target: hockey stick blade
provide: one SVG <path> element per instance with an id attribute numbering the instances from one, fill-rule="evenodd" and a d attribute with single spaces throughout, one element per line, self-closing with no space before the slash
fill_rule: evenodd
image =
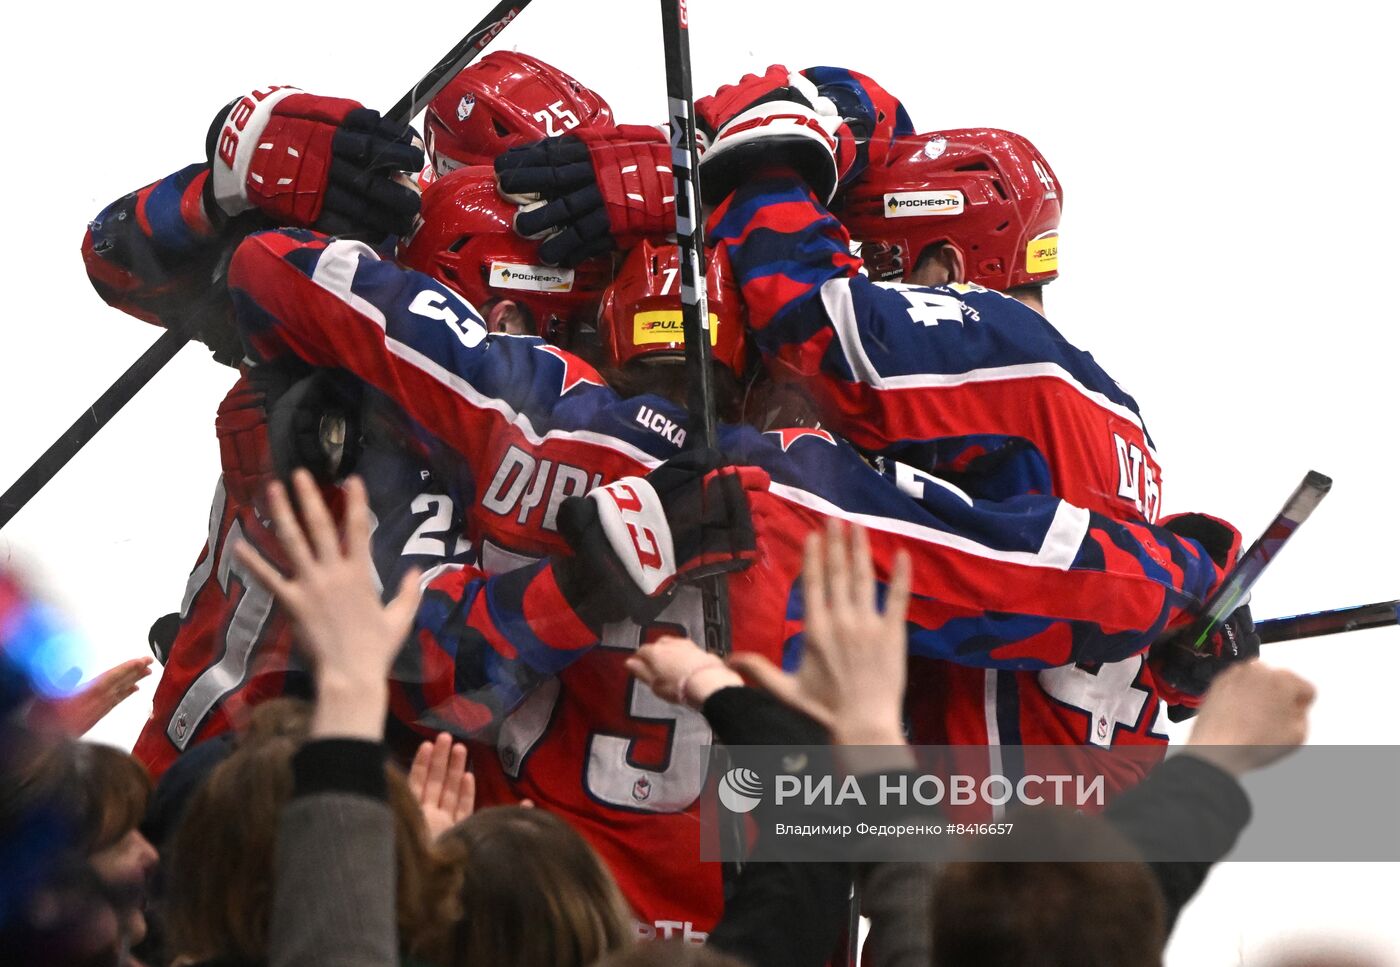
<path id="1" fill-rule="evenodd" d="M 1400 599 L 1363 605 L 1327 610 L 1260 621 L 1254 626 L 1262 644 L 1266 644 L 1392 626 L 1400 625 Z"/>
<path id="2" fill-rule="evenodd" d="M 1205 603 L 1202 612 L 1190 628 L 1190 639 L 1194 648 L 1200 650 L 1210 636 L 1244 599 L 1267 567 L 1291 538 L 1301 524 L 1305 522 L 1330 490 L 1332 479 L 1315 471 L 1309 471 L 1272 522 L 1240 558 Z"/>
<path id="3" fill-rule="evenodd" d="M 146 350 L 0 497 L 0 529 L 31 500 L 178 352 L 189 340 L 181 325 L 173 325 Z M 457 72 L 473 61 L 488 44 L 528 6 L 529 0 L 499 3 L 446 55 L 397 102 L 386 117 L 407 124 L 450 80 Z"/>

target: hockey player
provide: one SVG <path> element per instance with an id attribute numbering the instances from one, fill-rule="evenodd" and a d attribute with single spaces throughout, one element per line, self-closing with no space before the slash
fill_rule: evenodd
<path id="1" fill-rule="evenodd" d="M 498 154 L 510 147 L 579 129 L 611 127 L 611 109 L 602 97 L 565 72 L 525 53 L 494 50 L 458 73 L 428 105 L 424 123 L 427 149 L 433 167 L 439 176 L 462 167 L 490 164 Z"/>
<path id="2" fill-rule="evenodd" d="M 298 412 L 330 407 L 351 424 L 338 441 L 342 474 L 352 466 L 366 480 L 375 516 L 373 547 L 381 584 L 391 591 L 409 571 L 453 571 L 432 587 L 435 600 L 447 595 L 456 605 L 433 616 L 443 636 L 510 639 L 509 624 L 561 655 L 593 643 L 603 622 L 622 615 L 589 607 L 586 621 L 573 610 L 587 582 L 557 577 L 548 563 L 489 586 L 467 564 L 475 554 L 465 535 L 462 499 L 425 460 L 420 447 L 374 401 L 363 407 L 325 377 L 292 385 L 302 372 L 262 366 L 240 378 L 219 408 L 216 426 L 223 469 L 211 511 L 208 540 L 191 574 L 171 640 L 157 644 L 164 671 L 149 720 L 134 749 L 155 778 L 185 749 L 240 723 L 252 703 L 302 687 L 285 616 L 232 551 L 243 540 L 277 561 L 259 496 L 274 472 L 269 446 L 269 409 L 285 417 L 279 431 L 289 437 L 305 430 L 292 424 Z M 354 102 L 323 98 L 285 88 L 253 93 L 222 113 L 212 133 L 210 162 L 191 166 L 109 205 L 91 224 L 82 249 L 89 273 L 102 298 L 124 311 L 157 324 L 184 324 L 191 305 L 209 306 L 200 334 L 226 362 L 241 359 L 242 349 L 206 293 L 221 250 L 249 229 L 251 205 L 270 219 L 380 237 L 407 229 L 418 208 L 417 193 L 397 182 L 400 174 L 421 167 L 422 152 L 411 146 L 407 129 L 389 125 Z M 399 700 L 481 726 L 520 699 L 520 681 L 481 682 L 468 697 L 448 701 L 421 665 L 406 668 Z M 487 254 L 505 267 L 531 261 L 530 245 L 505 232 Z M 499 320 L 529 317 L 529 293 L 518 302 L 490 306 Z M 524 618 L 518 612 L 526 598 L 553 603 Z"/>
<path id="3" fill-rule="evenodd" d="M 754 340 L 774 377 L 800 381 L 830 424 L 867 452 L 888 455 L 964 485 L 980 496 L 1046 492 L 1121 520 L 1155 522 L 1161 510 L 1161 472 L 1136 403 L 1088 355 L 1069 344 L 1044 318 L 1041 288 L 1056 276 L 1061 186 L 1041 153 L 1023 137 L 999 130 L 957 130 L 905 139 L 843 189 L 840 216 L 876 260 L 867 279 L 849 253 L 849 236 L 807 189 L 824 190 L 831 170 L 841 176 L 843 131 L 778 121 L 779 130 L 767 135 L 768 121 L 790 110 L 815 122 L 803 93 L 771 70 L 703 101 L 696 110 L 717 132 L 706 164 L 717 165 L 711 191 L 739 184 L 712 219 L 713 239 L 731 257 L 755 321 Z M 1200 695 L 1174 688 L 1201 661 L 1223 664 L 1258 653 L 1247 606 L 1238 610 L 1201 657 L 1171 641 L 1158 644 L 1150 668 L 1145 656 L 1015 675 L 995 670 L 939 669 L 949 682 L 933 739 L 958 743 L 996 738 L 1005 743 L 1166 744 L 1158 696 L 1193 706 Z M 1238 533 L 1225 523 L 1198 513 L 1169 519 L 1165 526 L 1200 541 L 1224 567 L 1238 554 Z M 777 158 L 769 139 L 802 165 L 768 170 L 770 177 L 736 179 L 725 156 Z M 822 179 L 796 178 L 804 164 L 821 171 Z"/>
<path id="4" fill-rule="evenodd" d="M 933 290 L 902 283 L 879 285 L 862 276 L 842 226 L 814 198 L 832 198 L 855 162 L 854 140 L 838 116 L 817 114 L 812 86 L 776 67 L 699 103 L 697 113 L 716 134 L 700 169 L 706 190 L 722 197 L 738 185 L 711 221 L 711 237 L 732 260 L 748 306 L 754 341 L 776 379 L 799 384 L 816 400 L 824 422 L 870 453 L 893 455 L 923 471 L 954 479 L 983 498 L 1050 492 L 1130 523 L 1155 520 L 1160 502 L 1160 477 L 1135 403 L 1087 355 L 1069 344 L 1029 307 L 973 284 Z M 962 248 L 935 248 L 918 272 L 977 270 L 979 279 L 1016 288 L 1054 277 L 1046 251 L 1058 218 L 1057 184 L 1038 152 L 1016 136 L 991 131 L 969 149 L 935 136 L 895 146 L 847 190 L 847 207 L 861 217 L 890 170 L 943 170 L 962 190 L 886 192 L 881 205 L 958 199 L 981 213 L 962 239 Z M 955 683 L 938 704 L 939 728 L 924 731 L 928 740 L 962 743 L 1164 744 L 1155 677 L 1136 653 L 1119 664 L 1066 665 L 1036 674 L 961 668 L 947 672 Z M 577 221 L 567 206 L 544 197 L 516 218 L 519 229 L 567 241 Z M 1206 544 L 1222 565 L 1233 559 L 1239 537 L 1232 528 L 1195 514 L 1174 525 Z M 1249 650 L 1249 618 L 1246 610 L 1212 642 L 1211 657 L 1226 660 Z M 514 194 L 522 167 L 529 185 L 543 183 L 519 150 L 498 163 L 503 190 Z M 597 185 L 606 186 L 616 177 L 595 141 L 585 145 Z M 567 157 L 579 151 L 564 140 L 534 149 L 536 158 Z M 575 182 L 563 187 L 575 195 L 587 189 Z"/>
<path id="5" fill-rule="evenodd" d="M 236 252 L 229 275 L 245 340 L 263 365 L 294 355 L 307 364 L 347 370 L 397 402 L 414 421 L 465 462 L 472 528 L 481 537 L 483 566 L 490 572 L 568 546 L 558 529 L 560 504 L 600 483 L 638 475 L 681 451 L 690 420 L 674 402 L 658 396 L 620 397 L 591 365 L 536 338 L 489 335 L 477 311 L 439 279 L 394 265 L 361 243 L 287 231 L 253 235 Z M 1137 652 L 1198 602 L 1220 575 L 1198 546 L 1156 529 L 1126 527 L 1046 496 L 997 504 L 978 503 L 930 478 L 894 472 L 918 500 L 888 482 L 831 433 L 802 427 L 765 432 L 729 425 L 723 433 L 726 456 L 770 473 L 773 484 L 751 498 L 761 565 L 730 577 L 735 648 L 758 650 L 776 661 L 800 645 L 800 601 L 795 594 L 802 536 L 830 516 L 866 524 L 883 574 L 899 547 L 914 555 L 916 641 L 941 657 L 1030 668 Z M 480 795 L 489 803 L 527 797 L 567 815 L 611 863 L 643 922 L 660 933 L 705 931 L 720 909 L 718 871 L 697 865 L 699 828 L 692 806 L 704 783 L 708 730 L 695 714 L 661 701 L 631 680 L 621 663 L 657 627 L 701 633 L 698 594 L 681 592 L 648 630 L 633 625 L 608 628 L 602 644 L 533 692 L 501 729 L 493 762 L 477 757 Z M 605 300 L 603 345 L 615 348 L 612 364 L 624 375 L 666 365 L 655 357 L 675 353 L 674 314 L 646 301 L 661 294 L 671 256 L 640 248 L 630 256 L 616 290 L 644 293 L 643 299 Z M 437 276 L 458 240 L 445 228 L 438 232 L 446 251 L 421 248 L 416 235 L 401 257 Z M 433 186 L 442 209 L 424 210 L 425 223 L 452 214 L 446 190 L 477 191 L 478 172 L 456 171 Z M 717 340 L 733 322 L 732 295 L 716 284 Z"/>

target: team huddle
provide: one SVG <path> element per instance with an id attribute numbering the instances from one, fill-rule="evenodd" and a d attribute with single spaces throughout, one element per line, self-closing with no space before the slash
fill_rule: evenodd
<path id="1" fill-rule="evenodd" d="M 494 52 L 461 71 L 428 107 L 424 139 L 355 102 L 282 87 L 254 91 L 217 113 L 203 160 L 112 203 L 91 224 L 82 250 L 92 283 L 107 303 L 149 322 L 190 328 L 240 374 L 215 417 L 222 464 L 207 535 L 167 638 L 153 641 L 165 670 L 135 753 L 156 779 L 191 747 L 239 726 L 259 701 L 307 690 L 287 615 L 232 551 L 240 541 L 285 566 L 263 497 L 268 482 L 308 467 L 334 507 L 347 474 L 363 478 L 373 514 L 372 559 L 386 594 L 416 570 L 427 589 L 392 679 L 391 732 L 405 747 L 445 730 L 470 742 L 480 806 L 532 801 L 576 827 L 612 869 L 645 935 L 703 939 L 724 910 L 720 865 L 701 862 L 698 801 L 707 787 L 711 729 L 698 711 L 659 698 L 623 665 L 641 645 L 667 632 L 705 639 L 699 577 L 720 574 L 727 585 L 733 648 L 793 669 L 803 654 L 803 538 L 834 520 L 867 529 L 877 578 L 887 582 L 901 553 L 910 557 L 908 730 L 912 742 L 946 745 L 1166 746 L 1167 709 L 1194 707 L 1216 669 L 1258 651 L 1244 607 L 1199 651 L 1176 639 L 1238 554 L 1235 528 L 1203 513 L 1160 518 L 1163 474 L 1135 399 L 1046 320 L 1042 290 L 1056 277 L 1062 189 L 1047 160 L 1025 137 L 993 128 L 919 132 L 899 101 L 870 78 L 845 68 L 768 69 L 695 102 L 706 143 L 698 171 L 706 214 L 709 330 L 720 426 L 716 450 L 697 449 L 698 416 L 687 411 L 670 143 L 659 128 L 617 124 L 605 100 L 560 70 L 522 53 Z M 1110 792 L 1136 784 L 1141 768 L 1119 763 Z"/>

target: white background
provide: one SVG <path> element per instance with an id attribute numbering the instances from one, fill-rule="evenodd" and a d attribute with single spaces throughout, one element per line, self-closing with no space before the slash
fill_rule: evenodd
<path id="1" fill-rule="evenodd" d="M 1396 180 L 1394 13 L 1349 0 L 1326 5 L 1177 2 L 1169 5 L 1102 4 L 770 3 L 692 0 L 696 93 L 773 62 L 838 64 L 870 72 L 905 101 L 919 129 L 996 125 L 1021 132 L 1041 146 L 1066 188 L 1059 279 L 1048 292 L 1048 315 L 1069 338 L 1092 352 L 1141 403 L 1165 470 L 1165 510 L 1210 509 L 1255 535 L 1309 467 L 1334 476 L 1334 492 L 1255 592 L 1259 618 L 1400 597 L 1391 548 L 1396 544 L 1393 361 L 1400 346 L 1393 292 L 1400 228 Z M 239 8 L 178 3 L 36 4 L 12 10 L 0 49 L 7 103 L 0 254 L 9 306 L 0 353 L 0 487 L 8 484 L 158 333 L 104 306 L 86 283 L 78 251 L 84 222 L 111 199 L 200 157 L 205 129 L 218 105 L 254 86 L 285 82 L 386 108 L 488 7 L 480 0 L 431 8 L 348 2 Z M 70 614 L 93 645 L 92 672 L 145 651 L 145 631 L 154 617 L 177 608 L 186 574 L 202 544 L 217 465 L 212 416 L 233 375 L 189 347 L 0 534 L 0 565 L 20 569 Z M 1175 965 L 1266 964 L 1265 947 L 1287 938 L 1333 936 L 1400 964 L 1393 865 L 1235 865 L 1219 868 L 1180 923 L 1168 960 Z M 537 1 L 501 39 L 570 70 L 605 96 L 624 121 L 660 122 L 665 108 L 656 3 Z M 1389 708 L 1400 667 L 1400 629 L 1268 647 L 1266 655 L 1318 684 L 1313 742 L 1397 743 L 1400 726 Z M 150 683 L 93 734 L 129 746 L 149 707 Z"/>

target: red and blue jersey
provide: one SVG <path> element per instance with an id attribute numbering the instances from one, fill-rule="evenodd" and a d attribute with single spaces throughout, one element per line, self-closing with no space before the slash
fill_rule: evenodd
<path id="1" fill-rule="evenodd" d="M 986 480 L 990 497 L 1018 487 L 1021 493 L 1049 493 L 1110 517 L 1155 522 L 1161 506 L 1161 472 L 1136 403 L 1088 354 L 1072 345 L 1036 311 L 1008 296 L 973 285 L 928 287 L 874 282 L 862 275 L 845 230 L 795 177 L 778 174 L 744 184 L 713 214 L 709 238 L 727 253 L 748 309 L 753 340 L 775 379 L 800 381 L 818 403 L 826 423 L 866 452 L 887 455 L 943 476 L 954 475 L 981 494 L 976 482 Z"/>
<path id="2" fill-rule="evenodd" d="M 475 550 L 465 536 L 463 501 L 382 416 L 386 411 L 378 400 L 366 405 L 366 446 L 356 469 L 365 481 L 372 509 L 372 554 L 378 582 L 392 594 L 409 568 L 424 572 L 428 585 L 417 632 L 434 643 L 434 650 L 406 649 L 395 668 L 392 697 L 397 709 L 416 710 L 396 717 L 427 732 L 437 724 L 460 729 L 488 723 L 519 703 L 533 680 L 554 670 L 561 656 L 595 642 L 599 634 L 574 616 L 563 600 L 548 563 L 491 581 L 472 566 Z M 263 391 L 254 380 L 242 378 L 222 401 L 215 421 L 223 468 L 211 509 L 207 539 L 187 582 L 176 636 L 167 649 L 150 717 L 133 751 L 157 778 L 185 748 L 242 724 L 252 706 L 271 697 L 309 693 L 309 681 L 295 655 L 289 618 L 232 552 L 244 540 L 269 559 L 286 567 L 259 496 L 273 473 L 267 446 Z M 204 217 L 200 197 L 208 166 L 195 164 L 111 204 L 90 224 L 82 249 L 93 286 L 111 305 L 158 325 L 208 289 L 207 259 L 219 240 Z M 327 498 L 336 508 L 339 494 L 330 489 Z M 458 654 L 470 659 L 457 668 Z"/>
<path id="3" fill-rule="evenodd" d="M 254 704 L 283 695 L 310 696 L 309 679 L 295 653 L 292 626 L 285 612 L 239 560 L 233 549 L 244 540 L 285 569 L 286 563 L 261 501 L 245 497 L 227 474 L 219 479 L 209 521 L 208 539 L 191 572 L 180 608 L 181 624 L 166 655 L 150 716 L 132 751 L 156 778 L 190 746 L 243 724 Z M 392 594 L 409 568 L 432 574 L 448 565 L 461 566 L 473 560 L 473 548 L 463 537 L 462 509 L 417 459 L 389 446 L 366 447 L 358 467 L 370 495 L 372 519 L 371 550 L 378 584 Z M 407 682 L 417 689 L 416 668 L 409 667 Z M 338 514 L 339 494 L 328 494 Z M 452 573 L 441 580 L 460 580 Z"/>
<path id="4" fill-rule="evenodd" d="M 913 647 L 941 658 L 1013 668 L 1044 668 L 1083 658 L 1107 659 L 1135 653 L 1201 601 L 1220 575 L 1200 547 L 1149 525 L 1125 524 L 1050 496 L 1025 495 L 1000 503 L 973 499 L 930 475 L 911 471 L 894 486 L 844 442 L 823 430 L 724 427 L 721 446 L 733 460 L 767 469 L 773 483 L 751 501 L 761 560 L 730 579 L 735 650 L 755 650 L 791 666 L 800 654 L 802 610 L 798 587 L 804 534 L 834 517 L 867 526 L 879 574 L 887 575 L 897 549 L 908 549 L 914 558 Z M 381 259 L 369 246 L 289 229 L 254 235 L 237 249 L 228 275 L 241 331 L 254 356 L 268 362 L 293 354 L 309 365 L 346 369 L 394 401 L 459 462 L 484 570 L 505 570 L 564 547 L 554 525 L 560 502 L 599 483 L 646 472 L 681 450 L 690 420 L 675 404 L 656 397 L 620 398 L 588 364 L 534 337 L 488 335 L 475 309 L 439 282 Z M 698 593 L 684 590 L 650 628 L 618 624 L 605 629 L 600 644 L 536 687 L 500 727 L 493 754 L 475 758 L 483 803 L 529 799 L 565 814 L 608 860 L 644 922 L 708 929 L 723 906 L 717 869 L 699 865 L 699 822 L 692 805 L 704 786 L 709 729 L 695 712 L 661 701 L 627 674 L 622 662 L 642 641 L 665 630 L 702 633 Z"/>
<path id="5" fill-rule="evenodd" d="M 208 270 L 218 253 L 220 236 L 203 209 L 202 195 L 209 173 L 208 163 L 193 164 L 122 198 L 105 207 L 89 225 L 82 244 L 83 259 L 92 285 L 105 302 L 129 314 L 161 326 L 161 315 L 188 302 L 208 288 Z"/>
<path id="6" fill-rule="evenodd" d="M 713 214 L 709 236 L 728 256 L 747 304 L 754 342 L 775 379 L 801 381 L 830 425 L 868 453 L 887 455 L 986 497 L 1012 502 L 1016 494 L 1051 494 L 1142 531 L 1161 511 L 1161 472 L 1136 403 L 1088 354 L 1072 345 L 1036 311 L 1000 293 L 969 285 L 930 287 L 872 282 L 862 274 L 845 230 L 794 176 L 776 172 L 743 185 Z M 1033 671 L 1007 664 L 985 669 L 962 653 L 953 665 L 912 663 L 910 695 L 917 738 L 934 744 L 1166 744 L 1157 694 L 1143 656 L 1133 649 L 1106 649 L 1096 656 L 1070 647 L 1056 667 Z M 1022 617 L 1008 617 L 1000 636 L 1035 642 L 1049 631 Z M 1119 786 L 1137 779 L 1136 769 L 1126 769 Z"/>

